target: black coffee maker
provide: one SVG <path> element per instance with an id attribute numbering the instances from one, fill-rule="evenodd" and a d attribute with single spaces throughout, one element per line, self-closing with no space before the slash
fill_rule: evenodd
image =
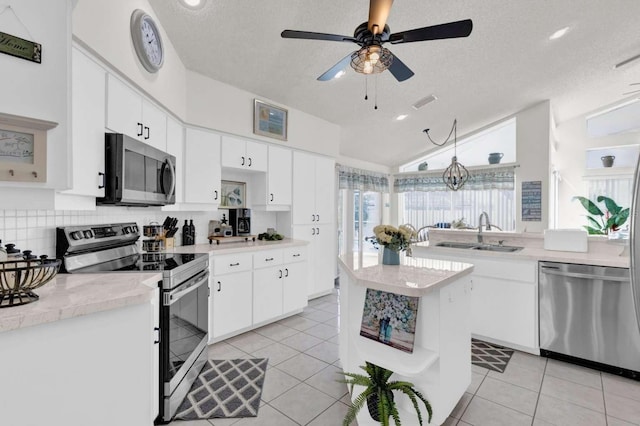
<path id="1" fill-rule="evenodd" d="M 233 209 L 229 209 L 229 222 L 233 229 L 233 236 L 247 236 L 251 234 L 251 210 L 246 208 L 237 208 Z"/>

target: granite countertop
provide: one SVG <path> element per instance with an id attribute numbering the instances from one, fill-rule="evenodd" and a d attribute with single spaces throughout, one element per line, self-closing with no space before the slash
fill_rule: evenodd
<path id="1" fill-rule="evenodd" d="M 387 265 L 377 264 L 369 266 L 362 266 L 354 264 L 352 256 L 338 258 L 340 263 L 353 280 L 365 287 L 410 296 L 423 296 L 432 291 L 440 288 L 472 272 L 473 264 L 445 260 L 425 259 L 410 257 L 401 254 L 401 265 Z"/>
<path id="2" fill-rule="evenodd" d="M 603 237 L 589 237 L 588 244 L 588 252 L 576 252 L 547 250 L 543 248 L 544 241 L 543 234 L 484 232 L 485 243 L 496 244 L 500 241 L 504 241 L 504 245 L 524 247 L 523 249 L 515 252 L 496 252 L 454 248 L 436 247 L 437 242 L 446 241 L 477 242 L 477 231 L 472 232 L 458 231 L 430 231 L 430 241 L 418 243 L 412 245 L 413 256 L 426 257 L 437 255 L 474 257 L 521 260 L 544 261 L 628 268 L 630 263 L 630 258 L 628 254 L 628 246 L 619 241 L 610 241 Z"/>
<path id="3" fill-rule="evenodd" d="M 4 308 L 0 309 L 0 332 L 8 331 L 80 316 L 143 303 L 150 301 L 162 277 L 161 273 L 156 272 L 142 273 L 121 273 L 87 274 L 59 274 L 48 283 L 34 291 L 41 299 L 25 305 Z"/>
<path id="4" fill-rule="evenodd" d="M 251 241 L 236 241 L 228 243 L 224 242 L 220 244 L 198 244 L 187 246 L 181 246 L 165 250 L 169 253 L 201 253 L 222 254 L 230 254 L 256 251 L 260 250 L 277 249 L 292 247 L 305 246 L 309 244 L 308 241 L 290 239 L 286 238 L 278 241 L 265 241 L 261 240 Z"/>

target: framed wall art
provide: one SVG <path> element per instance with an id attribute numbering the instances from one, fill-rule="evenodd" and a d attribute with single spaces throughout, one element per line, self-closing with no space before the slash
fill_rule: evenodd
<path id="1" fill-rule="evenodd" d="M 265 103 L 256 99 L 254 102 L 254 134 L 265 136 L 278 139 L 285 141 L 287 140 L 288 110 Z"/>
<path id="2" fill-rule="evenodd" d="M 221 183 L 221 201 L 220 208 L 244 208 L 246 205 L 246 183 L 242 182 L 222 180 Z"/>
<path id="3" fill-rule="evenodd" d="M 36 182 L 46 182 L 47 147 L 46 142 L 48 130 L 57 126 L 58 123 L 1 113 L 0 114 L 0 180 L 5 181 Z"/>

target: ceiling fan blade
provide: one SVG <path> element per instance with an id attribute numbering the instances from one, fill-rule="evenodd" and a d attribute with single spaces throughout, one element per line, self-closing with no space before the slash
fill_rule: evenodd
<path id="1" fill-rule="evenodd" d="M 432 40 L 452 38 L 465 37 L 469 36 L 473 27 L 472 21 L 469 19 L 411 30 L 392 34 L 390 36 L 390 42 L 393 44 Z"/>
<path id="2" fill-rule="evenodd" d="M 636 90 L 632 91 L 623 93 L 623 96 L 630 95 L 638 93 L 640 93 L 640 90 Z"/>
<path id="3" fill-rule="evenodd" d="M 384 29 L 389 15 L 393 0 L 370 0 L 369 14 L 368 23 L 368 29 L 374 34 L 381 34 Z"/>
<path id="4" fill-rule="evenodd" d="M 400 82 L 404 81 L 410 78 L 414 75 L 414 72 L 410 69 L 394 54 L 393 61 L 388 69 L 395 78 Z"/>
<path id="5" fill-rule="evenodd" d="M 284 30 L 281 34 L 282 39 L 283 38 L 304 39 L 317 40 L 333 41 L 344 42 L 356 42 L 356 39 L 350 36 L 346 36 L 333 34 L 320 33 L 303 31 L 291 30 Z"/>
<path id="6" fill-rule="evenodd" d="M 349 54 L 320 76 L 316 79 L 319 81 L 328 81 L 334 78 L 338 72 L 345 69 L 349 65 L 353 52 Z"/>

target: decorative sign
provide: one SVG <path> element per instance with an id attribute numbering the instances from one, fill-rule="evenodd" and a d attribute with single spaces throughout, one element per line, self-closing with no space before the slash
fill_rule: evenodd
<path id="1" fill-rule="evenodd" d="M 530 181 L 528 182 L 522 182 L 522 193 L 521 197 L 522 213 L 522 221 L 542 221 L 542 181 Z"/>
<path id="2" fill-rule="evenodd" d="M 414 347 L 416 322 L 419 298 L 370 289 L 366 289 L 365 300 L 360 335 L 393 347 L 402 351 L 412 353 Z"/>
<path id="3" fill-rule="evenodd" d="M 6 33 L 0 32 L 0 53 L 6 54 L 38 63 L 41 63 L 41 58 L 42 48 L 41 44 L 20 38 Z"/>
<path id="4" fill-rule="evenodd" d="M 288 110 L 271 105 L 255 99 L 254 104 L 254 134 L 262 135 L 286 141 L 287 139 L 287 132 Z"/>

